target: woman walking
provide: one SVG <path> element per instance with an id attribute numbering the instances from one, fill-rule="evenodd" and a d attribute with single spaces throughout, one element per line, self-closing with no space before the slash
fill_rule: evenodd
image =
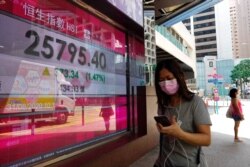
<path id="1" fill-rule="evenodd" d="M 165 115 L 172 124 L 169 126 L 164 126 L 158 122 L 157 127 L 160 134 L 160 154 L 153 167 L 199 167 L 197 166 L 203 167 L 207 166 L 201 146 L 209 146 L 211 142 L 211 134 L 210 130 L 211 122 L 207 108 L 203 100 L 188 89 L 186 84 L 184 74 L 179 65 L 175 60 L 165 60 L 157 64 L 155 75 L 155 86 L 158 102 L 158 115 Z"/>

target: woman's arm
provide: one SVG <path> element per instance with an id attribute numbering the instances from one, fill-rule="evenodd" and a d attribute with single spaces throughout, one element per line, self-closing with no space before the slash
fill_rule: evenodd
<path id="1" fill-rule="evenodd" d="M 193 114 L 193 122 L 195 126 L 195 130 L 191 130 L 196 132 L 184 131 L 176 121 L 176 118 L 173 116 L 171 120 L 171 125 L 167 127 L 163 127 L 162 125 L 158 124 L 158 129 L 161 133 L 175 137 L 187 143 L 192 145 L 203 146 L 207 146 L 211 144 L 211 133 L 210 129 L 211 123 L 210 117 L 204 102 L 200 97 L 195 96 L 193 100 L 191 105 L 195 105 L 191 107 L 192 111 L 190 109 L 190 114 Z"/>
<path id="2" fill-rule="evenodd" d="M 193 133 L 184 132 L 180 135 L 179 139 L 180 139 L 190 144 L 194 145 L 205 146 L 209 146 L 211 143 L 211 136 L 210 125 L 198 125 L 197 127 L 197 131 L 199 132 Z"/>
<path id="3" fill-rule="evenodd" d="M 164 128 L 161 124 L 157 124 L 158 129 L 161 133 L 175 137 L 188 143 L 192 145 L 205 146 L 209 146 L 211 143 L 211 136 L 210 125 L 199 125 L 195 128 L 197 128 L 197 132 L 193 133 L 183 131 L 180 127 L 177 122 L 173 121 L 171 126 L 165 127 Z"/>

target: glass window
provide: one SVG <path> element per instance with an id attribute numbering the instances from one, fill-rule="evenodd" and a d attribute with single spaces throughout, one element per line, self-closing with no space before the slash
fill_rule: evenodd
<path id="1" fill-rule="evenodd" d="M 218 46 L 215 44 L 210 44 L 212 45 L 208 45 L 196 46 L 196 50 L 210 49 L 215 48 Z"/>
<path id="2" fill-rule="evenodd" d="M 204 42 L 215 41 L 216 41 L 216 36 L 211 37 L 201 38 L 195 40 L 196 43 Z"/>
<path id="3" fill-rule="evenodd" d="M 196 37 L 197 36 L 209 34 L 212 34 L 216 32 L 214 28 L 213 30 L 211 30 L 199 31 L 194 33 Z"/>
<path id="4" fill-rule="evenodd" d="M 198 24 L 194 25 L 194 29 L 206 27 L 213 26 L 215 26 L 215 22 L 210 22 L 206 23 Z"/>
<path id="5" fill-rule="evenodd" d="M 200 21 L 210 19 L 214 19 L 215 17 L 215 15 L 213 14 L 209 15 L 203 16 L 196 17 L 195 16 L 194 21 Z"/>
<path id="6" fill-rule="evenodd" d="M 209 12 L 214 11 L 214 7 L 210 7 L 212 8 L 209 8 L 199 13 L 205 13 Z"/>
<path id="7" fill-rule="evenodd" d="M 213 62 L 211 61 L 209 61 L 209 67 L 213 67 Z"/>
<path id="8" fill-rule="evenodd" d="M 0 59 L 0 148 L 1 155 L 0 165 L 9 165 L 24 166 L 67 153 L 101 139 L 128 131 L 128 115 L 126 63 L 127 63 L 125 33 L 113 26 L 67 1 L 34 1 L 20 0 L 18 1 L 8 1 L 0 7 L 0 34 L 1 38 Z M 143 42 L 134 42 L 135 56 L 129 54 L 134 61 L 135 67 L 132 71 L 136 81 L 140 84 L 144 82 L 143 72 L 144 54 Z"/>

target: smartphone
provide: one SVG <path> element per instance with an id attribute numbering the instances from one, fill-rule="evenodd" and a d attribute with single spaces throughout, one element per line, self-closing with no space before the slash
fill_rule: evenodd
<path id="1" fill-rule="evenodd" d="M 163 115 L 159 116 L 155 116 L 154 118 L 156 122 L 161 124 L 163 126 L 170 126 L 171 124 L 167 117 Z"/>

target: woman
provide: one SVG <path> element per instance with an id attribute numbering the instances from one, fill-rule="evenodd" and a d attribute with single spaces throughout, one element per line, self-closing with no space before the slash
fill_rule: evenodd
<path id="1" fill-rule="evenodd" d="M 105 129 L 106 129 L 105 133 L 109 133 L 110 131 L 110 117 L 115 114 L 114 113 L 112 106 L 112 99 L 108 97 L 107 97 L 102 101 L 102 105 L 99 115 L 101 118 L 102 116 L 105 124 Z"/>
<path id="2" fill-rule="evenodd" d="M 243 141 L 238 138 L 238 131 L 241 119 L 242 120 L 244 120 L 244 114 L 243 116 L 242 106 L 240 101 L 237 97 L 238 93 L 238 90 L 236 88 L 232 88 L 229 93 L 230 98 L 231 96 L 231 101 L 230 108 L 231 106 L 233 110 L 232 114 L 232 118 L 233 118 L 235 122 L 234 129 L 234 141 L 237 142 L 241 142 Z"/>
<path id="3" fill-rule="evenodd" d="M 185 81 L 184 74 L 177 62 L 173 60 L 165 60 L 157 64 L 155 75 L 155 86 L 158 102 L 158 115 L 165 115 L 170 121 L 172 125 L 165 127 L 158 123 L 157 127 L 160 134 L 160 153 L 158 158 L 155 163 L 154 167 L 187 167 L 206 166 L 204 155 L 201 149 L 201 146 L 206 146 L 210 145 L 211 139 L 210 127 L 211 123 L 210 117 L 204 102 L 201 98 L 197 96 L 188 89 Z"/>

